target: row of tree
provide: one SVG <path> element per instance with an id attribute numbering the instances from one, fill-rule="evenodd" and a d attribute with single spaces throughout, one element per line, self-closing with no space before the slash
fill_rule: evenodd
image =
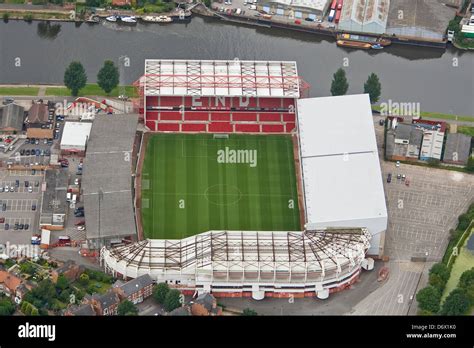
<path id="1" fill-rule="evenodd" d="M 344 95 L 348 92 L 349 85 L 344 68 L 339 68 L 333 76 L 331 87 L 331 95 L 336 96 Z M 375 73 L 372 73 L 364 84 L 364 93 L 368 93 L 372 104 L 376 103 L 379 99 L 381 94 L 381 84 L 378 77 Z"/>
<path id="2" fill-rule="evenodd" d="M 429 270 L 429 285 L 418 292 L 416 296 L 417 301 L 422 314 L 431 315 L 435 314 L 446 315 L 465 315 L 474 304 L 474 268 L 464 272 L 461 277 L 457 288 L 450 292 L 442 304 L 441 299 L 448 280 L 450 276 L 450 272 L 444 263 L 437 263 Z"/>
<path id="3" fill-rule="evenodd" d="M 83 66 L 79 61 L 72 61 L 66 70 L 64 76 L 64 84 L 70 89 L 73 96 L 77 96 L 80 90 L 86 86 L 87 80 L 87 75 Z M 119 85 L 119 70 L 111 60 L 105 60 L 103 67 L 99 71 L 97 77 L 97 83 L 104 92 L 108 94 Z"/>

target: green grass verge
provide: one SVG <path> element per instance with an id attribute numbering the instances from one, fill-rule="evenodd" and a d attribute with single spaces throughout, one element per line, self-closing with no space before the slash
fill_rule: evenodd
<path id="1" fill-rule="evenodd" d="M 9 96 L 19 95 L 30 96 L 37 96 L 39 91 L 39 87 L 0 87 L 0 95 Z"/>
<path id="2" fill-rule="evenodd" d="M 458 126 L 458 130 L 457 128 L 458 133 L 460 133 L 474 137 L 474 127 L 462 126 Z"/>
<path id="3" fill-rule="evenodd" d="M 160 134 L 151 137 L 147 146 L 142 176 L 142 220 L 146 237 L 160 239 L 179 239 L 211 230 L 294 231 L 300 230 L 293 148 L 291 137 L 283 136 L 230 135 L 230 139 L 214 139 L 212 134 L 187 135 L 181 134 Z M 256 150 L 257 157 L 256 166 L 252 167 L 247 163 L 218 163 L 218 151 L 227 147 L 232 150 Z M 293 207 L 289 206 L 290 200 L 295 203 Z"/>
<path id="4" fill-rule="evenodd" d="M 451 120 L 465 122 L 474 122 L 474 116 L 458 115 L 446 114 L 442 113 L 426 112 L 421 111 L 419 115 L 423 118 L 429 118 L 447 120 Z M 380 106 L 372 106 L 372 109 L 376 111 L 380 112 Z"/>
<path id="5" fill-rule="evenodd" d="M 94 292 L 101 294 L 105 293 L 110 289 L 112 285 L 110 283 L 106 283 L 95 280 L 89 280 L 88 284 L 87 286 L 83 286 L 79 281 L 76 281 L 71 284 L 71 288 L 75 288 L 85 292 L 89 289 L 94 289 Z"/>
<path id="6" fill-rule="evenodd" d="M 120 90 L 118 86 L 108 95 L 96 84 L 87 84 L 84 88 L 79 91 L 79 96 L 91 96 L 118 97 L 120 94 Z M 47 96 L 71 96 L 70 90 L 65 87 L 48 87 L 45 92 Z M 134 86 L 125 86 L 125 92 L 128 97 L 136 97 L 136 90 Z"/>
<path id="7" fill-rule="evenodd" d="M 474 256 L 466 247 L 467 241 L 470 237 L 467 237 L 463 245 L 460 249 L 459 254 L 456 258 L 453 264 L 449 278 L 442 296 L 441 303 L 448 296 L 450 292 L 456 288 L 459 282 L 461 275 L 466 271 L 474 267 Z M 473 234 L 474 229 L 472 229 L 469 236 Z"/>

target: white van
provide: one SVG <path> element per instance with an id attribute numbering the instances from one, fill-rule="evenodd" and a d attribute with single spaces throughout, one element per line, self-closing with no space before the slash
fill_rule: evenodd
<path id="1" fill-rule="evenodd" d="M 71 200 L 71 196 L 72 196 L 71 192 L 67 192 L 67 194 L 66 198 L 67 202 L 70 202 Z"/>
<path id="2" fill-rule="evenodd" d="M 78 195 L 74 194 L 73 193 L 71 203 L 75 204 L 77 200 L 77 196 Z"/>

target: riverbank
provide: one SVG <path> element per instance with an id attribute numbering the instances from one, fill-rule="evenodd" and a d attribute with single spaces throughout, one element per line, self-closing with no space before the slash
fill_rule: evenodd
<path id="1" fill-rule="evenodd" d="M 0 85 L 0 96 L 19 96 L 46 97 L 50 96 L 59 97 L 67 97 L 72 96 L 70 90 L 62 85 L 13 85 Z M 121 87 L 117 87 L 112 90 L 110 94 L 105 93 L 97 84 L 87 84 L 84 88 L 79 91 L 78 97 L 87 96 L 113 97 L 117 97 L 124 92 L 127 97 L 132 98 L 137 96 L 135 87 L 131 85 L 123 86 L 123 91 Z M 44 94 L 40 93 L 40 91 L 44 91 Z"/>

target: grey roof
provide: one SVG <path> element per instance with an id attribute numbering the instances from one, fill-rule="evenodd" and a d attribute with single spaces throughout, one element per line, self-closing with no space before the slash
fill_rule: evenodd
<path id="1" fill-rule="evenodd" d="M 183 306 L 178 308 L 177 308 L 170 312 L 169 311 L 169 315 L 174 316 L 191 316 L 190 310 L 188 306 Z"/>
<path id="2" fill-rule="evenodd" d="M 409 142 L 412 146 L 413 145 L 421 146 L 423 137 L 423 130 L 413 127 L 411 131 L 410 136 Z"/>
<path id="3" fill-rule="evenodd" d="M 66 170 L 62 169 L 54 169 L 50 170 L 46 170 L 45 176 L 46 188 L 42 195 L 42 202 L 41 213 L 42 215 L 53 214 L 66 214 L 68 206 L 66 199 L 68 182 L 68 174 Z"/>
<path id="4" fill-rule="evenodd" d="M 396 126 L 396 139 L 401 139 L 408 140 L 410 139 L 410 135 L 414 127 L 410 124 L 406 124 L 400 123 Z"/>
<path id="5" fill-rule="evenodd" d="M 197 303 L 203 305 L 209 312 L 213 310 L 213 305 L 215 301 L 215 300 L 214 296 L 209 293 L 204 293 L 200 295 L 192 302 Z"/>
<path id="6" fill-rule="evenodd" d="M 47 123 L 49 122 L 48 118 L 49 114 L 48 109 L 48 104 L 36 103 L 31 106 L 31 107 L 28 112 L 28 119 L 29 123 Z"/>
<path id="7" fill-rule="evenodd" d="M 25 112 L 23 107 L 13 103 L 0 107 L 0 129 L 8 128 L 12 128 L 19 131 L 23 130 L 23 125 L 25 116 Z"/>
<path id="8" fill-rule="evenodd" d="M 96 316 L 96 313 L 93 308 L 91 304 L 83 304 L 79 306 L 72 306 L 70 309 L 70 311 L 73 315 L 78 316 Z"/>
<path id="9" fill-rule="evenodd" d="M 443 161 L 465 163 L 467 163 L 470 154 L 471 148 L 471 136 L 459 133 L 448 133 L 447 137 L 443 159 Z"/>
<path id="10" fill-rule="evenodd" d="M 102 308 L 103 309 L 108 308 L 112 305 L 117 304 L 121 301 L 120 300 L 118 296 L 113 290 L 110 290 L 104 294 L 100 295 L 101 294 L 95 294 L 90 297 L 90 298 L 94 299 L 100 303 Z"/>
<path id="11" fill-rule="evenodd" d="M 132 153 L 138 119 L 138 114 L 126 114 L 124 115 L 97 115 L 93 123 L 87 147 L 84 165 L 82 186 L 88 239 L 116 237 L 134 235 L 136 231 L 132 194 Z"/>
<path id="12" fill-rule="evenodd" d="M 125 296 L 129 296 L 143 288 L 152 284 L 153 284 L 153 280 L 151 278 L 148 274 L 146 274 L 129 281 L 121 286 L 120 287 L 124 292 Z"/>

